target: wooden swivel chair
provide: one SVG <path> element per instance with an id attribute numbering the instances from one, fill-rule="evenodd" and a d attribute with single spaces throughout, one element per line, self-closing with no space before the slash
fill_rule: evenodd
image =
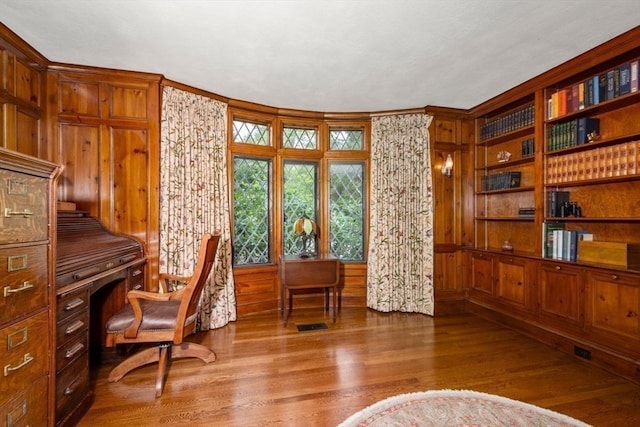
<path id="1" fill-rule="evenodd" d="M 117 381 L 133 369 L 150 363 L 159 362 L 156 381 L 156 397 L 160 397 L 162 393 L 169 360 L 176 358 L 196 357 L 207 363 L 214 361 L 216 357 L 212 350 L 200 344 L 189 342 L 182 342 L 184 338 L 195 331 L 198 304 L 202 290 L 212 268 L 220 237 L 219 233 L 207 234 L 203 236 L 195 269 L 191 277 L 182 277 L 161 273 L 159 285 L 165 293 L 155 293 L 136 290 L 129 291 L 127 295 L 129 302 L 126 306 L 108 320 L 106 325 L 107 337 L 106 346 L 111 347 L 119 344 L 158 343 L 158 347 L 147 348 L 125 359 L 110 372 L 108 379 L 111 383 Z M 169 281 L 185 282 L 185 286 L 173 292 L 167 292 Z"/>

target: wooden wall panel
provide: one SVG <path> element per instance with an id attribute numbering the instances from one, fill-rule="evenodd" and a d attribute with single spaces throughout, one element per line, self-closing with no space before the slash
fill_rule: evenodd
<path id="1" fill-rule="evenodd" d="M 60 199 L 75 202 L 78 209 L 86 211 L 92 216 L 99 216 L 100 188 L 100 159 L 99 155 L 100 139 L 100 127 L 96 125 L 80 125 L 64 123 L 59 126 L 59 154 L 64 166 L 63 175 L 60 180 Z"/>

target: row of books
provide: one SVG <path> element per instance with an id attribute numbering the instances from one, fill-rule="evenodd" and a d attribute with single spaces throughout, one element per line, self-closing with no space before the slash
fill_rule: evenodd
<path id="1" fill-rule="evenodd" d="M 547 157 L 546 184 L 562 183 L 620 176 L 630 176 L 640 174 L 640 140 L 636 140 L 605 147 L 598 147 L 588 150 L 551 157 Z"/>
<path id="2" fill-rule="evenodd" d="M 576 84 L 553 93 L 548 100 L 547 119 L 553 119 L 603 102 L 609 101 L 621 96 L 638 91 L 639 87 L 639 62 L 637 59 L 609 70 L 603 73 L 592 76 Z"/>
<path id="3" fill-rule="evenodd" d="M 590 139 L 598 135 L 600 131 L 599 126 L 599 119 L 587 117 L 580 118 L 556 124 L 549 126 L 547 136 L 548 141 L 547 146 L 548 151 L 553 151 L 587 143 Z"/>
<path id="4" fill-rule="evenodd" d="M 578 257 L 579 240 L 593 241 L 594 237 L 589 231 L 581 230 L 565 230 L 565 222 L 549 222 L 545 221 L 542 228 L 543 234 L 542 257 L 547 258 L 558 259 L 570 261 L 576 261 Z"/>
<path id="5" fill-rule="evenodd" d="M 480 126 L 480 132 L 479 139 L 482 141 L 515 131 L 524 127 L 533 126 L 535 118 L 535 112 L 534 105 L 532 104 L 503 116 L 491 119 Z"/>
<path id="6" fill-rule="evenodd" d="M 535 142 L 534 138 L 529 138 L 527 139 L 522 141 L 521 145 L 522 153 L 521 151 L 522 157 L 523 158 L 530 157 L 534 155 L 535 153 Z"/>
<path id="7" fill-rule="evenodd" d="M 481 176 L 481 191 L 489 191 L 500 190 L 519 187 L 521 178 L 521 172 L 513 171 L 508 172 L 503 172 Z"/>

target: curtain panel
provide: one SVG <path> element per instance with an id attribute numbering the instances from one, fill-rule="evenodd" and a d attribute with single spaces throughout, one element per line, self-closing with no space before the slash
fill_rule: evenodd
<path id="1" fill-rule="evenodd" d="M 172 274 L 189 275 L 193 272 L 197 259 L 200 241 L 204 233 L 219 230 L 221 235 L 216 261 L 202 295 L 197 323 L 197 330 L 207 330 L 220 327 L 236 319 L 236 305 L 232 266 L 232 258 L 229 199 L 227 176 L 227 107 L 225 103 L 171 87 L 164 87 L 162 102 L 160 180 L 160 270 Z"/>
<path id="2" fill-rule="evenodd" d="M 434 311 L 433 290 L 433 201 L 429 137 L 428 128 L 433 117 L 423 114 L 404 114 L 372 117 L 370 205 L 370 221 L 367 284 L 367 307 L 384 312 L 396 311 L 421 313 L 432 315 Z"/>

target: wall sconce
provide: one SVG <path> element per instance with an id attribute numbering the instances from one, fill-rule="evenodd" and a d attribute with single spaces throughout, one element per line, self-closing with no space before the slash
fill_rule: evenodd
<path id="1" fill-rule="evenodd" d="M 451 156 L 451 154 L 447 154 L 447 158 L 446 159 L 442 165 L 441 170 L 442 174 L 448 177 L 452 177 L 453 164 L 453 160 Z"/>

